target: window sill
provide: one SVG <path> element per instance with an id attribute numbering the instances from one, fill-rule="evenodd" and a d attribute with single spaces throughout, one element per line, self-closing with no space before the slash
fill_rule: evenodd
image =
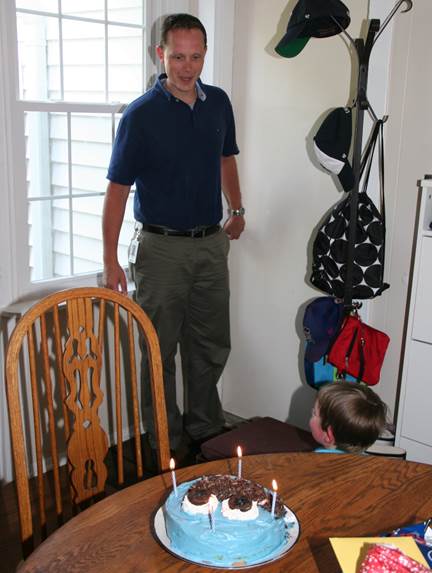
<path id="1" fill-rule="evenodd" d="M 33 291 L 25 295 L 5 306 L 0 308 L 0 317 L 10 318 L 23 315 L 26 311 L 43 298 L 53 293 L 72 288 L 77 288 L 87 286 L 95 286 L 102 287 L 102 274 L 98 273 L 97 275 L 74 277 L 66 279 L 60 279 L 53 281 L 44 281 L 39 283 L 33 283 Z M 128 278 L 128 296 L 131 296 L 135 290 L 135 284 Z M 127 268 L 125 271 L 128 274 Z"/>

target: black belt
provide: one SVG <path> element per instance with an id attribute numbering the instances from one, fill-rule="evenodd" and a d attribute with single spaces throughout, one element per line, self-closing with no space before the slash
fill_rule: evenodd
<path id="1" fill-rule="evenodd" d="M 142 230 L 147 231 L 151 233 L 159 234 L 167 236 L 190 237 L 195 238 L 202 238 L 213 234 L 219 231 L 221 227 L 219 224 L 208 226 L 199 226 L 192 229 L 181 231 L 183 230 L 177 230 L 162 226 L 155 225 L 143 224 Z"/>

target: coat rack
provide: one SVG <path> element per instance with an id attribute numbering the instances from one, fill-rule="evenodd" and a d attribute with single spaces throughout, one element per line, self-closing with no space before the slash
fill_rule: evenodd
<path id="1" fill-rule="evenodd" d="M 358 63 L 358 76 L 356 98 L 356 116 L 353 147 L 352 166 L 354 177 L 354 186 L 351 192 L 350 216 L 347 259 L 347 269 L 344 296 L 344 307 L 348 312 L 354 307 L 352 299 L 353 285 L 354 255 L 354 248 L 356 237 L 356 228 L 358 205 L 358 197 L 361 174 L 361 163 L 364 116 L 365 111 L 369 111 L 376 120 L 376 117 L 367 99 L 367 86 L 370 56 L 375 42 L 402 5 L 406 3 L 406 7 L 402 12 L 410 11 L 413 5 L 412 0 L 399 0 L 381 25 L 378 19 L 370 19 L 366 40 L 360 38 L 353 40 L 349 34 L 341 27 L 341 31 L 346 35 L 353 46 L 357 55 Z"/>

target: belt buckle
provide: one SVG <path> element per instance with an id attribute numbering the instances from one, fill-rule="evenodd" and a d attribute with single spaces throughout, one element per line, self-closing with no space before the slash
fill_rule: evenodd
<path id="1" fill-rule="evenodd" d="M 202 226 L 198 226 L 192 229 L 191 230 L 191 235 L 189 235 L 193 238 L 198 237 L 204 237 L 206 228 Z"/>

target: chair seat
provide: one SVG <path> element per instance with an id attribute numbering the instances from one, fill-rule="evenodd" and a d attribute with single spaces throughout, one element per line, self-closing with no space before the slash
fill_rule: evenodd
<path id="1" fill-rule="evenodd" d="M 241 446 L 243 455 L 284 452 L 303 452 L 312 451 L 319 446 L 309 432 L 287 423 L 279 421 L 271 417 L 262 417 L 242 424 L 237 428 L 208 440 L 201 445 L 201 455 L 206 460 L 213 460 L 237 456 L 236 451 L 237 446 Z"/>

